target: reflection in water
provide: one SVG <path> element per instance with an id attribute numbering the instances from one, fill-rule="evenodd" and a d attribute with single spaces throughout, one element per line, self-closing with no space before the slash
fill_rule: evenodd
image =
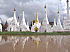
<path id="1" fill-rule="evenodd" d="M 52 52 L 50 51 L 55 52 L 70 52 L 70 35 L 66 36 L 62 36 L 58 35 L 60 36 L 36 36 L 26 37 L 22 37 L 14 36 L 16 37 L 10 36 L 11 37 L 4 36 L 0 36 L 0 52 Z"/>

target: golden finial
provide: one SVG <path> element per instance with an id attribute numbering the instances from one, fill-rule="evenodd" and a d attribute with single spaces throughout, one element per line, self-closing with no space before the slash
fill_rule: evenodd
<path id="1" fill-rule="evenodd" d="M 27 21 L 29 21 L 28 19 Z"/>
<path id="2" fill-rule="evenodd" d="M 54 19 L 55 17 L 55 12 L 54 14 Z"/>
<path id="3" fill-rule="evenodd" d="M 14 11 L 16 11 L 16 7 L 15 5 Z"/>
<path id="4" fill-rule="evenodd" d="M 39 23 L 37 12 L 36 10 L 36 18 L 35 23 Z"/>
<path id="5" fill-rule="evenodd" d="M 23 10 L 24 12 L 24 8 L 23 6 Z"/>
<path id="6" fill-rule="evenodd" d="M 32 21 L 32 27 L 33 25 L 33 19 Z"/>
<path id="7" fill-rule="evenodd" d="M 24 9 L 23 10 L 24 12 Z"/>
<path id="8" fill-rule="evenodd" d="M 23 6 L 23 10 L 24 12 L 24 8 Z"/>
<path id="9" fill-rule="evenodd" d="M 69 0 L 66 1 L 69 2 Z"/>
<path id="10" fill-rule="evenodd" d="M 56 13 L 59 13 L 59 5 L 58 8 L 58 12 Z"/>
<path id="11" fill-rule="evenodd" d="M 44 8 L 46 8 L 46 3 L 45 6 Z"/>
<path id="12" fill-rule="evenodd" d="M 64 15 L 63 16 L 63 20 L 65 20 Z"/>

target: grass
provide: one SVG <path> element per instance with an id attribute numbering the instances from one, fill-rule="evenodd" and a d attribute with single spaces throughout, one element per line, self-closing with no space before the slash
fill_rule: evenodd
<path id="1" fill-rule="evenodd" d="M 26 31 L 28 32 L 7 32 L 3 31 L 5 32 L 0 32 L 0 35 L 5 36 L 37 36 L 46 35 L 44 36 L 49 35 L 70 35 L 70 32 L 46 32 L 42 33 L 34 32 Z"/>

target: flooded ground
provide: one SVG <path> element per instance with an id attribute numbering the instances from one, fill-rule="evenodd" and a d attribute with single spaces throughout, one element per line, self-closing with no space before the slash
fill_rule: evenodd
<path id="1" fill-rule="evenodd" d="M 70 35 L 64 36 L 59 36 L 61 35 L 57 36 L 36 36 L 26 37 L 22 37 L 14 36 L 16 37 L 10 36 L 12 37 L 8 36 L 10 37 L 4 36 L 0 36 L 0 52 L 70 52 Z"/>

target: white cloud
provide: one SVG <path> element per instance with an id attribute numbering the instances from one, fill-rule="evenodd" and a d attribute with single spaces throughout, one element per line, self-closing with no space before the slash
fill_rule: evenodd
<path id="1" fill-rule="evenodd" d="M 25 11 L 25 19 L 28 20 L 31 22 L 32 20 L 35 20 L 35 16 L 36 16 L 36 9 L 38 13 L 39 21 L 42 21 L 44 17 L 44 7 L 46 2 L 47 9 L 46 10 L 47 10 L 48 18 L 50 22 L 50 20 L 53 21 L 53 18 L 54 18 L 54 13 L 56 13 L 55 17 L 56 16 L 57 19 L 58 4 L 60 9 L 60 17 L 61 17 L 61 21 L 63 19 L 63 15 L 66 13 L 66 0 L 3 0 L 3 2 L 1 3 L 3 5 L 3 8 L 2 7 L 0 8 L 0 15 L 5 15 L 5 16 L 8 16 L 10 18 L 10 17 L 13 17 L 13 13 L 14 13 L 14 8 L 16 4 L 16 12 L 17 12 L 17 18 L 19 16 L 21 21 L 22 16 L 21 14 L 23 13 L 23 7 L 24 7 L 24 11 Z M 3 4 L 2 3 L 3 3 Z M 7 7 L 6 6 L 7 6 Z"/>
<path id="2" fill-rule="evenodd" d="M 8 17 L 4 15 L 0 15 L 1 20 L 4 25 L 5 23 L 8 18 Z"/>
<path id="3" fill-rule="evenodd" d="M 1 7 L 2 7 L 1 3 L 0 6 Z"/>

